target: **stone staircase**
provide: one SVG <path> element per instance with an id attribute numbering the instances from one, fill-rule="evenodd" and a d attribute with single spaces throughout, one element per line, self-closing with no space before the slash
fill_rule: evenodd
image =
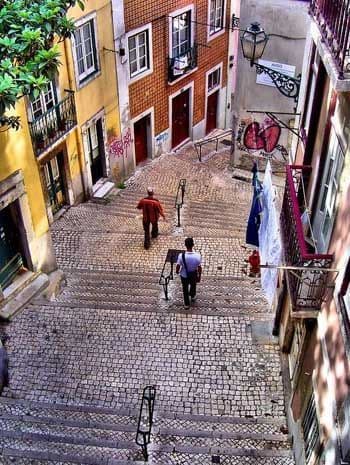
<path id="1" fill-rule="evenodd" d="M 0 399 L 0 432 L 1 464 L 34 465 L 59 465 L 78 464 L 101 465 L 124 465 L 131 463 L 140 465 L 143 461 L 140 449 L 135 443 L 137 424 L 137 413 L 131 411 L 82 406 L 45 403 L 4 398 Z M 156 465 L 193 464 L 197 465 L 217 463 L 225 464 L 288 465 L 293 463 L 283 418 L 247 418 L 183 415 L 160 412 L 156 418 L 153 428 L 152 441 L 149 447 L 149 463 Z"/>

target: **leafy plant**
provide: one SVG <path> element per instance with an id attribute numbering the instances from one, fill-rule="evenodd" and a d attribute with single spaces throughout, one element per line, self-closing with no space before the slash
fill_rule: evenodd
<path id="1" fill-rule="evenodd" d="M 125 183 L 123 182 L 125 181 L 120 181 L 122 182 L 117 183 L 117 188 L 121 189 L 125 189 L 126 187 Z"/>
<path id="2" fill-rule="evenodd" d="M 14 108 L 18 100 L 25 95 L 36 98 L 57 72 L 60 63 L 59 59 L 60 55 L 57 44 L 70 36 L 74 30 L 74 21 L 67 18 L 67 10 L 76 5 L 83 9 L 85 0 L 0 0 L 0 125 L 18 129 L 19 125 L 18 117 L 8 116 L 4 113 Z"/>

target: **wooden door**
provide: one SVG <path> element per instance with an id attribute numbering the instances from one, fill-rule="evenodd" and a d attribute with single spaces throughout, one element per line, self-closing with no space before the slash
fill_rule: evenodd
<path id="1" fill-rule="evenodd" d="M 189 89 L 188 91 L 183 92 L 176 97 L 172 101 L 172 148 L 177 146 L 189 137 Z"/>
<path id="2" fill-rule="evenodd" d="M 66 203 L 65 198 L 64 190 L 63 173 L 63 155 L 61 152 L 44 165 L 44 171 L 45 179 L 51 206 L 52 212 L 54 214 Z"/>
<path id="3" fill-rule="evenodd" d="M 134 137 L 135 149 L 136 165 L 143 161 L 147 159 L 148 152 L 147 149 L 148 142 L 147 139 L 147 123 L 148 119 L 146 117 L 141 119 L 134 124 Z"/>
<path id="4" fill-rule="evenodd" d="M 217 115 L 218 99 L 219 91 L 217 91 L 208 96 L 207 103 L 207 108 L 206 129 L 206 134 L 210 133 L 211 131 L 217 127 Z"/>

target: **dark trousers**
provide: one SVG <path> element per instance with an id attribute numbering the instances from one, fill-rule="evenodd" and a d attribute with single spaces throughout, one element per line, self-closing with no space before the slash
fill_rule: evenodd
<path id="1" fill-rule="evenodd" d="M 189 306 L 190 305 L 190 301 L 189 297 L 191 296 L 192 298 L 195 297 L 196 293 L 196 278 L 195 276 L 190 278 L 185 278 L 181 277 L 181 279 L 183 291 L 184 302 L 185 306 Z"/>
<path id="2" fill-rule="evenodd" d="M 157 222 L 151 223 L 150 221 L 145 221 L 143 222 L 144 234 L 145 234 L 144 241 L 144 246 L 147 250 L 150 246 L 150 238 L 156 238 L 158 235 L 158 224 Z M 152 224 L 152 231 L 150 234 L 150 226 Z"/>

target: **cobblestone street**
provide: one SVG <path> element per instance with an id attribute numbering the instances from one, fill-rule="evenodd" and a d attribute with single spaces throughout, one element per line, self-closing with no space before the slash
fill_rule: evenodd
<path id="1" fill-rule="evenodd" d="M 273 318 L 261 293 L 259 281 L 247 278 L 243 271 L 249 251 L 245 247 L 245 229 L 251 201 L 251 183 L 233 179 L 229 166 L 229 151 L 224 149 L 199 163 L 191 144 L 176 154 L 166 154 L 139 169 L 127 183 L 126 189 L 111 193 L 106 203 L 89 202 L 70 208 L 53 226 L 52 231 L 59 267 L 66 275 L 66 282 L 60 295 L 50 301 L 38 298 L 7 325 L 2 327 L 10 359 L 10 386 L 3 394 L 10 399 L 0 407 L 8 412 L 16 398 L 24 405 L 58 403 L 61 409 L 76 408 L 87 421 L 85 409 L 94 408 L 101 416 L 104 408 L 134 414 L 139 408 L 143 387 L 153 383 L 156 387 L 156 431 L 151 458 L 154 464 L 210 464 L 215 450 L 225 464 L 293 464 L 287 436 L 279 429 L 285 422 L 279 347 L 273 340 L 261 340 L 256 334 L 255 327 L 265 327 Z M 203 274 L 196 303 L 188 310 L 184 309 L 179 277 L 170 283 L 169 301 L 165 301 L 159 278 L 168 249 L 181 249 L 186 236 L 193 236 L 196 250 L 203 255 Z M 136 207 L 137 201 L 144 196 L 147 186 L 153 186 L 157 197 L 165 207 L 167 222 L 160 221 L 160 234 L 148 251 L 143 248 L 142 217 Z M 185 203 L 181 212 L 181 228 L 176 227 L 177 217 L 174 205 L 178 183 L 182 177 L 187 181 Z M 200 438 L 185 434 L 185 430 L 221 430 L 213 448 L 205 434 Z M 54 458 L 67 452 L 57 447 L 46 460 L 29 463 L 60 463 Z M 111 457 L 125 460 L 131 457 L 125 453 Z M 0 444 L 5 447 L 10 439 L 0 439 Z M 71 454 L 80 452 L 75 447 L 68 449 Z M 94 456 L 95 445 L 91 443 L 90 455 Z M 35 428 L 25 434 L 40 434 Z M 114 463 L 95 460 L 88 463 Z"/>

